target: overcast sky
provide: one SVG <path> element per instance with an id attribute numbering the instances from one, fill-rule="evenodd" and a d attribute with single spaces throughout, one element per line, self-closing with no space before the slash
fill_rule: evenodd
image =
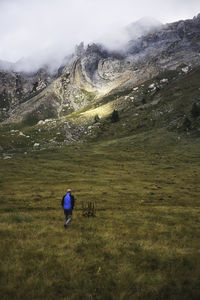
<path id="1" fill-rule="evenodd" d="M 120 26 L 124 26 L 145 16 L 150 16 L 155 18 L 163 23 L 167 23 L 182 19 L 192 18 L 200 12 L 200 0 L 159 0 L 157 1 L 141 0 L 48 0 L 0 0 L 0 59 L 14 62 L 23 57 L 34 56 L 39 56 L 42 61 L 45 57 L 58 58 L 73 51 L 74 45 L 82 41 L 89 42 L 100 40 L 110 32 L 116 32 Z"/>

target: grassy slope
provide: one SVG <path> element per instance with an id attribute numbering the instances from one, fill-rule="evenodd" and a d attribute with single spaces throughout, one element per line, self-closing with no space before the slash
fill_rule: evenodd
<path id="1" fill-rule="evenodd" d="M 199 217 L 200 213 L 199 200 L 199 179 L 200 169 L 199 146 L 195 141 L 183 136 L 179 140 L 176 133 L 169 133 L 162 129 L 116 139 L 107 138 L 94 143 L 72 145 L 65 148 L 31 153 L 26 155 L 18 154 L 10 160 L 0 160 L 1 182 L 1 218 L 0 229 L 2 242 L 0 250 L 1 262 L 1 299 L 196 299 L 200 298 L 199 277 L 200 262 L 199 247 Z M 62 196 L 68 187 L 72 188 L 77 199 L 71 227 L 65 232 L 63 225 L 64 220 L 60 202 Z M 81 202 L 95 201 L 97 209 L 96 218 L 85 218 L 81 216 Z"/>
<path id="2" fill-rule="evenodd" d="M 100 130 L 97 136 L 100 134 L 107 135 L 109 139 L 111 136 L 128 136 L 136 133 L 140 133 L 150 129 L 161 128 L 166 128 L 173 131 L 180 132 L 187 131 L 183 124 L 186 118 L 190 119 L 191 125 L 188 134 L 193 136 L 200 137 L 200 115 L 198 118 L 194 118 L 191 113 L 193 103 L 200 102 L 200 68 L 198 68 L 185 75 L 179 75 L 174 73 L 173 71 L 161 74 L 161 75 L 151 81 L 146 83 L 142 89 L 140 86 L 139 91 L 136 95 L 141 101 L 131 103 L 119 113 L 121 121 L 117 123 L 112 127 L 106 123 L 104 124 L 102 133 Z M 152 82 L 157 86 L 162 78 L 168 78 L 170 83 L 154 92 L 151 92 L 148 87 Z M 130 96 L 135 96 L 133 92 Z M 142 101 L 146 101 L 143 106 Z"/>
<path id="3" fill-rule="evenodd" d="M 193 104 L 197 103 L 200 112 L 200 91 L 199 87 L 200 77 L 200 68 L 196 68 L 187 74 L 183 74 L 176 71 L 167 71 L 138 87 L 137 91 L 131 90 L 124 91 L 128 94 L 123 96 L 122 93 L 116 94 L 110 98 L 110 102 L 107 102 L 107 97 L 97 100 L 86 107 L 69 115 L 60 120 L 54 121 L 56 125 L 47 125 L 26 126 L 23 124 L 8 124 L 0 127 L 0 152 L 13 152 L 20 151 L 24 152 L 33 148 L 34 143 L 38 143 L 43 147 L 48 147 L 49 141 L 53 139 L 60 144 L 66 139 L 67 128 L 65 122 L 68 122 L 73 129 L 71 134 L 73 135 L 78 125 L 79 132 L 74 135 L 76 141 L 87 130 L 88 126 L 94 124 L 95 115 L 101 117 L 100 126 L 93 128 L 89 134 L 92 139 L 101 137 L 109 139 L 115 135 L 116 138 L 141 133 L 149 129 L 168 128 L 166 129 L 180 132 L 187 131 L 185 124 L 186 118 L 191 122 L 188 134 L 198 137 L 200 136 L 200 117 L 193 117 L 191 113 Z M 120 122 L 113 124 L 110 121 L 110 116 L 114 109 L 119 110 Z M 160 81 L 164 78 L 169 80 L 167 84 L 161 84 Z M 148 88 L 154 83 L 156 90 Z M 21 130 L 25 136 L 19 134 Z M 12 130 L 19 130 L 13 133 Z"/>

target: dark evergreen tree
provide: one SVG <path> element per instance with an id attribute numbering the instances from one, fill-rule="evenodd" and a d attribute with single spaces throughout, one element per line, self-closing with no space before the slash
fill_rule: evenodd
<path id="1" fill-rule="evenodd" d="M 112 123 L 120 121 L 119 120 L 119 116 L 118 111 L 114 109 L 111 116 L 111 121 Z"/>
<path id="2" fill-rule="evenodd" d="M 94 120 L 95 123 L 98 123 L 100 119 L 98 115 L 99 114 L 95 115 Z"/>
<path id="3" fill-rule="evenodd" d="M 194 103 L 191 110 L 191 113 L 194 118 L 196 118 L 200 116 L 200 105 L 198 105 L 195 103 Z"/>
<path id="4" fill-rule="evenodd" d="M 191 127 L 191 121 L 186 117 L 183 122 L 183 126 L 184 130 L 189 130 Z"/>

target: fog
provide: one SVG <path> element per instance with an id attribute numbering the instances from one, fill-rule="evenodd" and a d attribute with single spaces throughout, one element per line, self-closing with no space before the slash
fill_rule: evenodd
<path id="1" fill-rule="evenodd" d="M 157 26 L 161 23 L 167 23 L 183 19 L 192 18 L 200 12 L 200 0 L 162 0 L 154 1 L 142 0 L 138 1 L 132 0 L 49 0 L 0 0 L 0 60 L 8 61 L 14 63 L 20 60 L 17 67 L 27 71 L 32 71 L 45 64 L 49 64 L 52 70 L 61 64 L 63 58 L 73 52 L 75 45 L 82 41 L 86 44 L 93 42 L 99 42 L 103 43 L 109 48 L 121 47 L 130 37 L 130 24 L 146 16 L 152 17 L 147 21 Z M 142 33 L 136 27 L 135 32 L 131 32 L 131 35 L 136 37 Z"/>

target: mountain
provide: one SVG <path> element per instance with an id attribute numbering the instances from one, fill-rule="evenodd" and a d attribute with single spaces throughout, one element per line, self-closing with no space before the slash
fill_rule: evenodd
<path id="1" fill-rule="evenodd" d="M 54 75 L 50 74 L 46 68 L 32 74 L 0 71 L 0 117 L 3 124 L 23 124 L 32 128 L 39 126 L 47 127 L 51 123 L 56 131 L 57 125 L 62 132 L 59 138 L 60 142 L 78 140 L 82 135 L 91 136 L 99 133 L 105 132 L 107 118 L 115 110 L 129 123 L 134 121 L 139 127 L 148 127 L 155 123 L 161 127 L 186 130 L 192 130 L 199 134 L 199 113 L 200 97 L 199 84 L 200 52 L 200 15 L 190 20 L 180 21 L 160 26 L 156 24 L 152 26 L 150 32 L 148 27 L 147 33 L 128 42 L 122 51 L 112 51 L 99 44 L 90 44 L 85 47 L 83 43 L 76 47 L 74 54 Z"/>
<path id="2" fill-rule="evenodd" d="M 55 76 L 49 74 L 46 69 L 41 69 L 34 73 L 17 73 L 13 71 L 7 71 L 1 70 L 0 73 L 0 119 L 3 120 L 7 119 L 10 115 L 14 113 L 14 110 L 20 108 L 21 103 L 26 103 L 30 99 L 37 95 L 55 79 Z"/>

